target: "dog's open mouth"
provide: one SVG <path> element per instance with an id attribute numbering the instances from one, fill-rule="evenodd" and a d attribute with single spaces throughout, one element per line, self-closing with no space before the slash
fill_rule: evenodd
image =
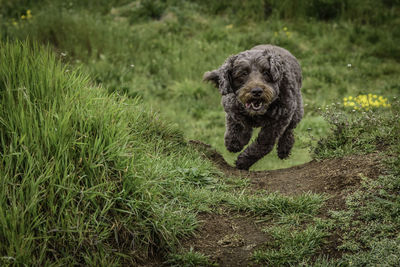
<path id="1" fill-rule="evenodd" d="M 264 101 L 261 99 L 250 99 L 245 105 L 246 109 L 250 109 L 255 111 L 259 111 L 263 106 L 264 105 Z"/>

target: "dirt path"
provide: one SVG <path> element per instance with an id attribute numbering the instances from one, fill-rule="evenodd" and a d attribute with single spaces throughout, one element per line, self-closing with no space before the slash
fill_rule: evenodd
<path id="1" fill-rule="evenodd" d="M 219 153 L 210 146 L 199 141 L 191 141 L 189 142 L 216 164 L 227 176 L 239 179 L 248 178 L 254 190 L 265 190 L 269 192 L 279 192 L 286 195 L 297 195 L 305 192 L 326 193 L 330 198 L 320 212 L 321 217 L 327 216 L 327 210 L 344 209 L 344 197 L 349 191 L 357 188 L 363 176 L 371 178 L 377 177 L 380 173 L 379 154 L 351 156 L 340 159 L 332 159 L 320 161 L 315 161 L 285 169 L 266 171 L 257 171 L 251 172 L 238 170 L 227 163 Z M 268 241 L 268 236 L 260 231 L 264 224 L 255 222 L 256 219 L 240 214 L 234 214 L 223 210 L 217 214 L 200 214 L 199 218 L 202 223 L 196 238 L 188 241 L 186 245 L 209 256 L 221 266 L 255 266 L 249 259 L 252 252 L 263 244 Z M 323 252 L 333 257 L 341 255 L 336 249 L 338 235 L 333 235 L 328 245 Z"/>

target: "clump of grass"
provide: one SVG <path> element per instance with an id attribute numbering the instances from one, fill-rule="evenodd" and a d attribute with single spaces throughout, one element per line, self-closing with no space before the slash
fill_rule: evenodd
<path id="1" fill-rule="evenodd" d="M 254 260 L 259 263 L 265 263 L 272 266 L 282 266 L 300 264 L 298 263 L 306 264 L 314 254 L 323 244 L 324 238 L 329 235 L 327 230 L 313 225 L 309 225 L 303 230 L 296 230 L 288 226 L 282 226 L 272 227 L 265 230 L 273 238 L 273 242 L 271 242 L 263 249 L 255 251 L 253 255 Z"/>
<path id="2" fill-rule="evenodd" d="M 325 196 L 318 194 L 306 193 L 295 197 L 289 196 L 285 196 L 275 193 L 264 195 L 252 195 L 244 194 L 234 197 L 228 197 L 222 202 L 226 202 L 227 206 L 234 210 L 251 212 L 254 214 L 263 216 L 270 215 L 299 214 L 299 213 L 311 215 L 316 213 L 323 204 L 326 199 Z"/>
<path id="3" fill-rule="evenodd" d="M 119 96 L 109 96 L 102 88 L 91 86 L 88 77 L 61 64 L 49 50 L 30 43 L 1 43 L 0 62 L 0 96 L 1 100 L 0 147 L 1 158 L 0 165 L 0 240 L 0 253 L 7 264 L 23 264 L 44 265 L 54 263 L 71 265 L 76 264 L 112 264 L 133 263 L 141 258 L 146 258 L 156 246 L 159 252 L 166 251 L 176 246 L 179 239 L 190 234 L 196 228 L 195 207 L 181 197 L 185 190 L 190 191 L 209 183 L 214 172 L 211 165 L 186 146 L 179 131 L 160 121 L 156 115 L 143 109 L 138 103 Z M 177 173 L 176 168 L 183 170 Z"/>
<path id="4" fill-rule="evenodd" d="M 165 262 L 170 266 L 178 267 L 183 266 L 187 267 L 192 266 L 218 266 L 218 264 L 212 262 L 208 257 L 201 253 L 197 252 L 194 251 L 191 247 L 190 250 L 186 252 L 178 253 L 172 253 L 169 255 L 169 259 Z"/>
<path id="5" fill-rule="evenodd" d="M 375 109 L 366 111 L 358 112 L 354 109 L 350 110 L 344 108 L 340 105 L 334 104 L 328 107 L 323 114 L 324 118 L 331 124 L 331 132 L 328 136 L 321 139 L 315 147 L 314 154 L 314 158 L 320 158 L 340 157 L 344 155 L 366 153 L 370 153 L 377 150 L 382 150 L 387 147 L 395 145 L 398 140 L 398 136 L 397 123 L 400 117 L 398 103 L 397 101 L 393 103 L 392 108 L 382 109 Z M 383 98 L 381 102 L 371 102 L 376 106 L 383 105 L 388 101 Z M 376 101 L 380 101 L 378 96 Z"/>

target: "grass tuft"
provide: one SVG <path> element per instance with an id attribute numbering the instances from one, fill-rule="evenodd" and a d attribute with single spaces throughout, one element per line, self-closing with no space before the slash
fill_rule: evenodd
<path id="1" fill-rule="evenodd" d="M 115 264 L 127 261 L 131 262 L 144 257 L 157 246 L 167 250 L 177 245 L 179 239 L 190 234 L 197 224 L 194 209 L 174 200 L 171 188 L 191 188 L 190 184 L 200 188 L 212 178 L 213 168 L 185 145 L 181 133 L 171 126 L 160 121 L 156 115 L 145 110 L 138 103 L 119 96 L 110 96 L 101 88 L 91 86 L 87 77 L 60 64 L 49 50 L 27 42 L 9 42 L 1 44 L 0 60 L 1 136 L 1 165 L 0 220 L 2 227 L 0 231 L 0 252 L 3 258 L 11 259 L 13 264 L 27 263 L 38 264 L 49 264 L 56 261 L 66 264 L 97 264 L 106 262 L 111 258 Z M 177 175 L 176 168 L 183 170 Z M 196 170 L 191 166 L 201 166 Z"/>

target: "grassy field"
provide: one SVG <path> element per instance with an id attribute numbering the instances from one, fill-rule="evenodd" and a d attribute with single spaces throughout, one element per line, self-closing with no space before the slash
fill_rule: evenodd
<path id="1" fill-rule="evenodd" d="M 0 188 L 0 263 L 8 265 L 62 265 L 66 264 L 119 265 L 142 262 L 155 255 L 169 255 L 169 264 L 209 264 L 206 257 L 193 251 L 180 255 L 180 239 L 191 235 L 198 225 L 196 213 L 213 211 L 219 206 L 255 215 L 272 217 L 275 226 L 266 230 L 284 250 L 257 251 L 254 261 L 273 265 L 306 264 L 312 261 L 317 265 L 364 265 L 385 258 L 388 265 L 399 263 L 399 208 L 400 172 L 398 159 L 400 130 L 397 99 L 400 95 L 400 22 L 398 1 L 303 1 L 300 6 L 293 1 L 181 1 L 177 0 L 157 1 L 58 1 L 0 0 L 0 135 L 1 139 Z M 372 181 L 366 177 L 359 191 L 349 195 L 347 210 L 333 212 L 328 220 L 313 217 L 326 200 L 324 195 L 310 194 L 293 197 L 253 193 L 247 189 L 247 183 L 229 179 L 186 144 L 191 138 L 210 144 L 232 164 L 237 155 L 226 151 L 223 144 L 224 118 L 218 90 L 201 81 L 204 72 L 219 67 L 227 56 L 264 42 L 286 47 L 302 64 L 305 117 L 295 131 L 296 142 L 290 158 L 281 162 L 273 151 L 250 170 L 266 170 L 284 168 L 318 159 L 381 151 L 384 155 L 388 175 Z M 314 256 L 334 227 L 343 229 L 343 258 L 335 260 Z M 298 222 L 289 238 L 295 216 L 311 224 L 306 229 Z M 290 257 L 302 245 L 303 253 Z"/>

